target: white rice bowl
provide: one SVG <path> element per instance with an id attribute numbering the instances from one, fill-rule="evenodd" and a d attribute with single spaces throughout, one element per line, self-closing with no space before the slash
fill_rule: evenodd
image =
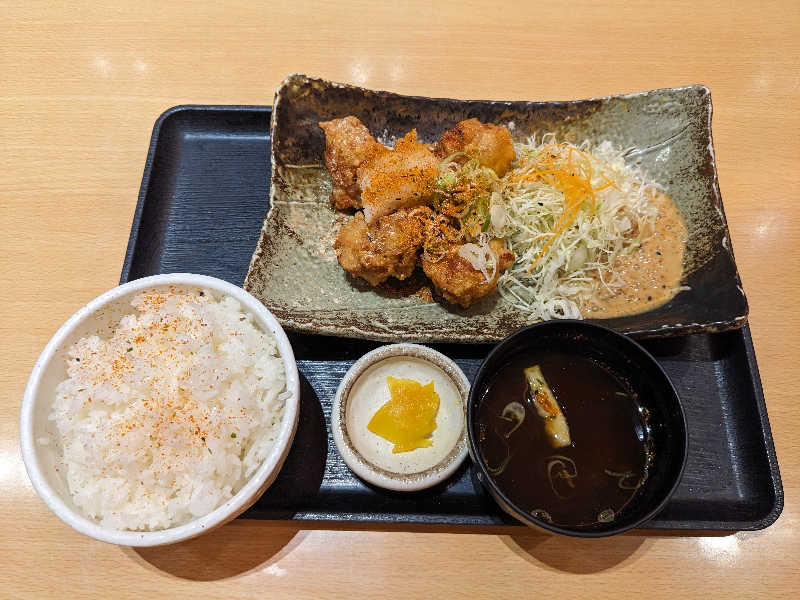
<path id="1" fill-rule="evenodd" d="M 273 481 L 288 452 L 296 428 L 299 398 L 298 376 L 290 345 L 278 323 L 262 305 L 242 289 L 213 278 L 191 275 L 168 275 L 138 280 L 106 293 L 73 316 L 52 339 L 37 363 L 26 390 L 21 419 L 22 455 L 34 486 L 55 513 L 78 530 L 105 541 L 133 545 L 155 545 L 192 537 L 228 520 L 249 506 Z"/>

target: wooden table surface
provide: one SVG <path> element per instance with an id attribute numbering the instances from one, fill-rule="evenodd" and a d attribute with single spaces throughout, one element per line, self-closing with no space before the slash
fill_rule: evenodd
<path id="1" fill-rule="evenodd" d="M 121 2 L 81 4 L 0 0 L 0 373 L 0 597 L 96 596 L 111 597 L 389 596 L 432 597 L 443 594 L 476 597 L 626 597 L 625 592 L 644 592 L 650 597 L 714 594 L 722 597 L 789 596 L 800 587 L 800 448 L 793 442 L 799 429 L 797 348 L 800 344 L 800 221 L 795 214 L 800 196 L 800 3 L 697 2 L 667 3 L 632 1 L 603 6 L 593 2 L 333 2 L 316 6 L 300 0 L 266 2 Z M 28 373 L 50 336 L 78 307 L 118 282 L 153 122 L 164 109 L 182 103 L 271 104 L 276 85 L 293 71 L 404 93 L 465 98 L 561 100 L 700 83 L 710 87 L 714 104 L 713 129 L 720 184 L 744 287 L 750 302 L 751 325 L 786 495 L 785 509 L 777 523 L 764 531 L 717 536 L 629 535 L 594 542 L 541 536 L 461 533 L 452 529 L 344 527 L 305 530 L 288 524 L 238 521 L 200 539 L 172 547 L 136 551 L 99 543 L 74 532 L 50 513 L 29 484 L 18 450 L 18 412 Z"/>

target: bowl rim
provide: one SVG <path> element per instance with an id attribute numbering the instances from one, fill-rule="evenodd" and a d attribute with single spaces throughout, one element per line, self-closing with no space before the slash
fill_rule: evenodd
<path id="1" fill-rule="evenodd" d="M 332 406 L 330 422 L 332 436 L 338 452 L 348 467 L 360 478 L 370 484 L 395 492 L 411 492 L 426 489 L 445 481 L 462 465 L 468 453 L 467 431 L 468 427 L 467 404 L 471 384 L 463 371 L 454 361 L 442 353 L 423 345 L 411 343 L 398 343 L 379 346 L 360 357 L 348 370 L 342 378 L 336 391 Z M 395 474 L 377 467 L 363 457 L 345 435 L 347 399 L 344 394 L 349 394 L 357 380 L 372 366 L 388 359 L 403 356 L 426 361 L 443 371 L 452 381 L 461 398 L 464 421 L 461 434 L 451 450 L 439 463 L 421 472 L 405 474 Z"/>
<path id="2" fill-rule="evenodd" d="M 479 479 L 506 513 L 527 525 L 533 525 L 550 532 L 574 537 L 591 538 L 607 537 L 637 528 L 652 518 L 663 509 L 677 488 L 682 478 L 688 458 L 688 432 L 685 412 L 679 395 L 673 383 L 663 368 L 653 355 L 635 340 L 624 334 L 599 324 L 579 319 L 561 319 L 539 322 L 522 328 L 512 333 L 496 345 L 482 362 L 474 378 L 467 407 L 467 431 L 470 455 L 479 473 Z M 538 329 L 557 328 L 566 326 L 584 328 L 588 335 L 594 335 L 601 331 L 611 335 L 635 350 L 642 359 L 651 363 L 661 375 L 678 409 L 683 432 L 681 465 L 675 478 L 664 497 L 641 517 L 626 525 L 602 531 L 572 529 L 555 525 L 524 512 L 516 506 L 492 479 L 480 454 L 473 431 L 472 423 L 476 415 L 473 407 L 477 401 L 478 387 L 476 383 L 484 377 L 490 360 L 500 353 L 514 340 Z"/>
<path id="3" fill-rule="evenodd" d="M 281 468 L 291 446 L 298 423 L 300 394 L 299 376 L 292 347 L 283 329 L 277 320 L 263 304 L 242 288 L 220 279 L 204 275 L 185 273 L 172 273 L 145 277 L 118 286 L 100 295 L 74 313 L 54 334 L 37 359 L 27 383 L 20 411 L 20 448 L 23 461 L 30 480 L 35 490 L 54 514 L 77 531 L 100 541 L 125 546 L 157 546 L 189 539 L 224 523 L 246 510 L 274 480 Z M 178 526 L 156 531 L 115 530 L 102 526 L 69 507 L 47 481 L 39 460 L 38 449 L 33 430 L 34 412 L 43 373 L 67 338 L 73 333 L 77 326 L 87 321 L 99 310 L 129 293 L 167 285 L 201 287 L 231 296 L 256 317 L 259 325 L 272 333 L 284 364 L 287 390 L 290 394 L 284 405 L 284 413 L 275 442 L 259 468 L 236 494 L 208 514 Z"/>

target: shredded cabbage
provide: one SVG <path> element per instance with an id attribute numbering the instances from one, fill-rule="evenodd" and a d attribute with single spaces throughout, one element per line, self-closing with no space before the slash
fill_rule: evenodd
<path id="1" fill-rule="evenodd" d="M 646 178 L 640 169 L 625 163 L 624 152 L 606 141 L 593 148 L 587 141 L 579 146 L 556 143 L 555 135 L 547 134 L 537 142 L 535 138 L 515 145 L 517 160 L 511 171 L 501 180 L 500 193 L 504 210 L 497 209 L 495 201 L 490 208 L 492 231 L 496 236 L 505 235 L 507 244 L 515 253 L 515 263 L 499 280 L 498 289 L 505 300 L 528 315 L 528 322 L 558 318 L 581 318 L 581 304 L 603 285 L 611 291 L 625 284 L 613 268 L 616 258 L 634 251 L 653 231 L 657 212 L 646 191 L 659 186 Z"/>

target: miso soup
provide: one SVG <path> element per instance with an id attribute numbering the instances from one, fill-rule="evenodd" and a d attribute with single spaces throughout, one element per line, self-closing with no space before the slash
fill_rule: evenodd
<path id="1" fill-rule="evenodd" d="M 583 357 L 557 352 L 518 353 L 498 371 L 490 382 L 479 406 L 477 428 L 479 450 L 494 482 L 518 508 L 555 525 L 566 527 L 589 527 L 595 524 L 612 522 L 632 499 L 646 479 L 651 461 L 647 411 L 639 406 L 636 395 L 628 384 L 602 365 Z M 542 396 L 541 390 L 534 389 L 537 381 L 545 386 L 548 398 L 555 398 L 559 415 L 544 412 L 535 399 Z M 568 432 L 554 433 L 553 423 L 565 419 Z M 532 379 L 532 372 L 544 378 L 543 382 Z"/>

